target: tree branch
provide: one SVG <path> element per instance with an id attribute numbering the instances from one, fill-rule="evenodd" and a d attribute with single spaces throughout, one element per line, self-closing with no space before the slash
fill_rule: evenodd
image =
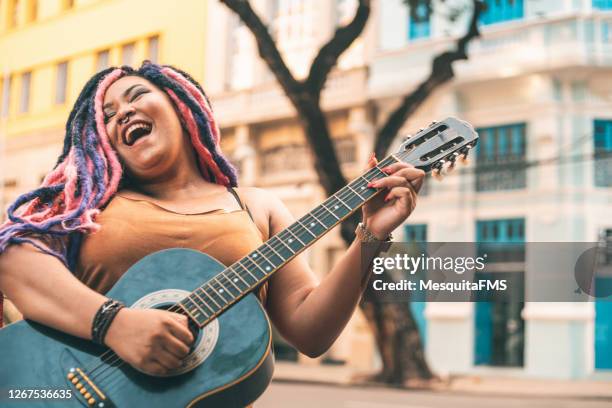
<path id="1" fill-rule="evenodd" d="M 356 38 L 360 36 L 369 18 L 371 9 L 370 0 L 359 0 L 359 4 L 355 15 L 352 21 L 348 24 L 342 27 L 337 28 L 332 38 L 321 48 L 312 62 L 308 77 L 305 81 L 306 89 L 314 96 L 319 97 L 329 73 L 336 64 L 341 54 L 353 43 Z"/>
<path id="2" fill-rule="evenodd" d="M 478 25 L 479 17 L 485 7 L 483 2 L 479 0 L 473 0 L 473 11 L 468 30 L 464 36 L 457 40 L 456 49 L 451 51 L 446 51 L 436 56 L 432 62 L 432 70 L 427 79 L 420 83 L 414 91 L 404 97 L 401 104 L 390 114 L 385 124 L 378 133 L 375 144 L 374 150 L 377 157 L 384 157 L 398 132 L 407 119 L 429 96 L 437 87 L 445 83 L 454 77 L 454 73 L 452 65 L 456 60 L 468 60 L 466 47 L 471 40 L 480 36 Z"/>
<path id="3" fill-rule="evenodd" d="M 241 21 L 247 26 L 254 36 L 258 47 L 259 54 L 264 61 L 275 76 L 284 91 L 289 96 L 299 94 L 303 91 L 303 85 L 295 79 L 283 59 L 274 41 L 271 36 L 267 26 L 263 22 L 251 6 L 249 0 L 219 0 L 240 17 Z"/>

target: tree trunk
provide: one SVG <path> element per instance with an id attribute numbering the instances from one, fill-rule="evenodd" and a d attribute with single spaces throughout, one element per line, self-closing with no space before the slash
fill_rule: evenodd
<path id="1" fill-rule="evenodd" d="M 295 108 L 302 128 L 314 155 L 315 168 L 320 182 L 327 195 L 332 195 L 346 184 L 335 152 L 325 116 L 320 105 L 321 92 L 328 76 L 340 56 L 362 32 L 370 16 L 371 0 L 359 0 L 355 15 L 351 22 L 337 29 L 332 37 L 319 51 L 313 61 L 307 78 L 303 81 L 296 80 L 285 63 L 266 25 L 255 12 L 247 0 L 219 0 L 239 16 L 255 37 L 260 55 Z M 420 336 L 409 306 L 405 303 L 384 302 L 379 292 L 375 291 L 368 285 L 361 308 L 373 332 L 383 363 L 383 371 L 372 378 L 376 381 L 405 386 L 407 380 L 414 378 L 430 380 L 434 377 L 426 362 Z M 431 74 L 414 91 L 406 95 L 377 134 L 374 150 L 379 158 L 384 157 L 403 123 L 430 95 L 438 87 L 453 78 L 452 62 L 467 58 L 466 47 L 471 40 L 479 35 L 477 22 L 484 5 L 480 0 L 473 0 L 473 13 L 467 33 L 457 41 L 455 50 L 445 52 L 433 58 Z M 362 213 L 358 211 L 341 224 L 341 236 L 348 246 L 354 239 L 354 231 Z M 410 0 L 410 6 L 417 4 Z M 432 3 L 426 2 L 430 8 Z"/>

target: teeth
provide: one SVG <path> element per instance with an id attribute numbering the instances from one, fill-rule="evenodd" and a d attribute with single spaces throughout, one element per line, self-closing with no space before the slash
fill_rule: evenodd
<path id="1" fill-rule="evenodd" d="M 126 135 L 126 142 L 129 146 L 133 141 L 132 139 L 133 131 L 139 129 L 143 129 L 150 130 L 151 126 L 147 124 L 141 123 L 136 123 L 129 126 L 125 133 Z"/>

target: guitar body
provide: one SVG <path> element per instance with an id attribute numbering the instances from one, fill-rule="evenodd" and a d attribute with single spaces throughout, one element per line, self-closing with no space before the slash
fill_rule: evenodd
<path id="1" fill-rule="evenodd" d="M 181 371 L 166 377 L 155 377 L 139 372 L 127 364 L 121 364 L 116 356 L 100 358 L 108 349 L 30 321 L 18 322 L 0 330 L 0 406 L 33 407 L 160 407 L 244 407 L 258 398 L 270 382 L 273 369 L 273 357 L 271 353 L 271 332 L 268 318 L 255 295 L 248 294 L 216 319 L 199 331 L 191 353 Z M 168 249 L 147 256 L 130 268 L 107 295 L 134 307 L 167 308 L 225 269 L 224 265 L 202 253 L 187 249 Z M 7 390 L 71 390 L 72 398 L 43 399 L 39 398 L 18 399 L 8 398 Z M 67 378 L 71 371 L 88 394 L 83 393 Z"/>

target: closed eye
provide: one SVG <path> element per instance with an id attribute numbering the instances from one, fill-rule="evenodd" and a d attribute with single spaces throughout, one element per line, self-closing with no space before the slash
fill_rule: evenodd
<path id="1" fill-rule="evenodd" d="M 115 113 L 105 113 L 104 116 L 104 123 L 107 124 L 110 120 L 111 119 L 115 116 Z"/>
<path id="2" fill-rule="evenodd" d="M 138 88 L 133 94 L 130 99 L 129 101 L 132 102 L 139 98 L 142 95 L 149 92 L 147 89 L 143 88 Z"/>

